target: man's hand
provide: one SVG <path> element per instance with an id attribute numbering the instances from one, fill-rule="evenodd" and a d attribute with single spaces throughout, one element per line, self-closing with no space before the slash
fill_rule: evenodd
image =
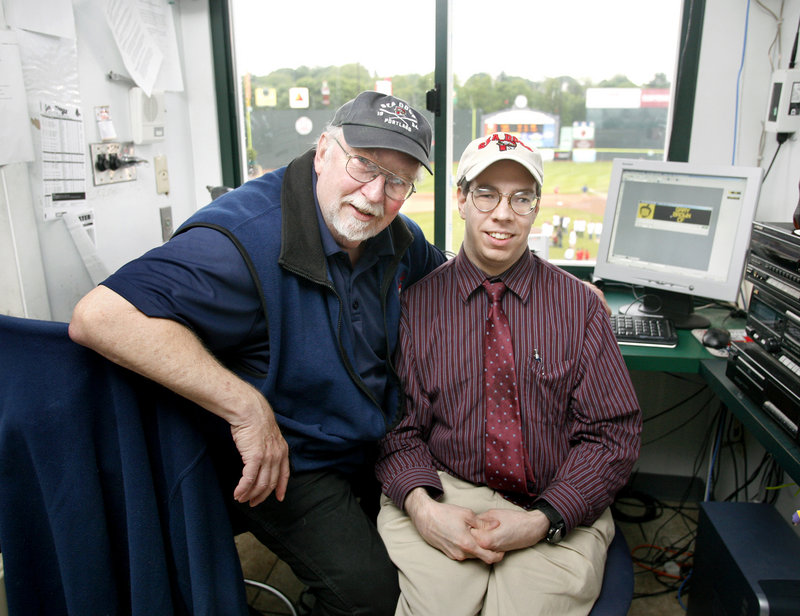
<path id="1" fill-rule="evenodd" d="M 108 359 L 155 381 L 224 419 L 230 424 L 233 437 L 244 464 L 243 475 L 234 492 L 234 497 L 241 502 L 249 501 L 254 506 L 264 501 L 274 489 L 278 501 L 284 498 L 289 475 L 288 447 L 279 430 L 272 408 L 260 392 L 218 362 L 194 333 L 182 324 L 168 319 L 148 317 L 122 297 L 106 287 L 98 286 L 81 300 L 76 307 L 69 328 L 70 337 L 76 342 L 93 349 Z"/>
<path id="2" fill-rule="evenodd" d="M 483 549 L 496 552 L 507 552 L 512 550 L 523 549 L 535 545 L 545 538 L 550 526 L 548 518 L 539 510 L 529 512 L 517 510 L 493 509 L 482 513 L 477 516 L 480 524 L 471 529 L 471 533 L 479 546 Z"/>
<path id="3" fill-rule="evenodd" d="M 242 477 L 234 491 L 234 498 L 240 502 L 249 501 L 251 506 L 256 506 L 262 502 L 274 491 L 277 500 L 282 501 L 285 495 L 290 472 L 288 453 L 288 446 L 280 431 L 269 403 L 259 392 L 255 392 L 257 401 L 260 407 L 251 420 L 231 420 L 231 432 L 235 443 L 244 463 Z"/>
<path id="4" fill-rule="evenodd" d="M 495 524 L 490 521 L 483 521 L 471 510 L 458 506 L 440 503 L 432 499 L 424 488 L 415 488 L 406 498 L 404 507 L 421 536 L 432 546 L 438 549 L 451 559 L 459 561 L 476 558 L 488 564 L 500 562 L 505 552 L 482 548 L 471 532 Z"/>
<path id="5" fill-rule="evenodd" d="M 602 290 L 592 283 L 587 281 L 583 281 L 592 292 L 600 299 L 607 314 L 610 316 L 612 313 L 610 306 L 608 304 L 604 294 Z"/>

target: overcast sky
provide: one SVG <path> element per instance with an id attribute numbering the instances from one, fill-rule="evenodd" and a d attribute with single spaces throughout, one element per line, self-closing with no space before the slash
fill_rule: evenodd
<path id="1" fill-rule="evenodd" d="M 597 82 L 623 73 L 636 83 L 649 82 L 658 71 L 673 79 L 682 0 L 453 0 L 452 22 L 453 26 L 452 59 L 454 73 L 462 83 L 471 75 L 482 71 L 495 76 L 501 72 L 534 80 L 565 75 Z M 237 62 L 241 71 L 261 76 L 279 68 L 339 65 L 358 62 L 383 77 L 399 74 L 432 72 L 435 66 L 435 0 L 404 0 L 400 2 L 376 2 L 372 0 L 278 0 L 233 0 Z"/>

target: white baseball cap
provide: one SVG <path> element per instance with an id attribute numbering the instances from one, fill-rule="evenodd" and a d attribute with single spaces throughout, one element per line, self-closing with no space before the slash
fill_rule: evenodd
<path id="1" fill-rule="evenodd" d="M 492 164 L 501 160 L 512 160 L 519 163 L 531 173 L 540 188 L 543 184 L 543 168 L 541 156 L 537 149 L 526 144 L 513 134 L 505 133 L 494 133 L 472 141 L 465 149 L 459 162 L 456 175 L 456 183 L 460 184 L 464 180 L 471 181 Z"/>

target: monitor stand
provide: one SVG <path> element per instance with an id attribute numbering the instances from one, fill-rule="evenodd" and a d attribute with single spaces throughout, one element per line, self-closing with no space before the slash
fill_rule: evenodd
<path id="1" fill-rule="evenodd" d="M 711 325 L 709 319 L 693 312 L 693 297 L 686 294 L 646 287 L 641 299 L 618 308 L 621 314 L 666 317 L 673 321 L 677 329 L 690 329 L 707 328 Z"/>

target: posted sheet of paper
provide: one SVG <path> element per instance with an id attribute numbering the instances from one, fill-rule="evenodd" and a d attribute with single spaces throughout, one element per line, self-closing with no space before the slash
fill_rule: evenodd
<path id="1" fill-rule="evenodd" d="M 165 0 L 137 0 L 136 5 L 139 14 L 146 27 L 164 55 L 163 60 L 154 88 L 155 90 L 176 91 L 183 91 L 183 82 L 172 10 Z"/>
<path id="2" fill-rule="evenodd" d="M 44 220 L 51 220 L 66 212 L 86 209 L 86 159 L 83 122 L 79 106 L 54 103 L 41 103 L 39 118 L 41 129 L 43 200 Z"/>
<path id="3" fill-rule="evenodd" d="M 5 16 L 8 26 L 49 35 L 76 40 L 76 35 L 72 0 L 4 0 Z"/>
<path id="4" fill-rule="evenodd" d="M 27 106 L 27 101 L 19 50 L 14 33 L 10 31 L 0 31 L 0 116 L 3 120 L 0 124 L 0 165 L 17 162 L 34 161 L 34 151 Z"/>
<path id="5" fill-rule="evenodd" d="M 141 17 L 137 8 L 139 3 L 132 3 L 122 0 L 108 0 L 105 6 L 106 10 L 106 17 L 119 50 L 122 56 L 123 62 L 131 77 L 148 97 L 152 94 L 164 57 L 158 43 Z"/>

